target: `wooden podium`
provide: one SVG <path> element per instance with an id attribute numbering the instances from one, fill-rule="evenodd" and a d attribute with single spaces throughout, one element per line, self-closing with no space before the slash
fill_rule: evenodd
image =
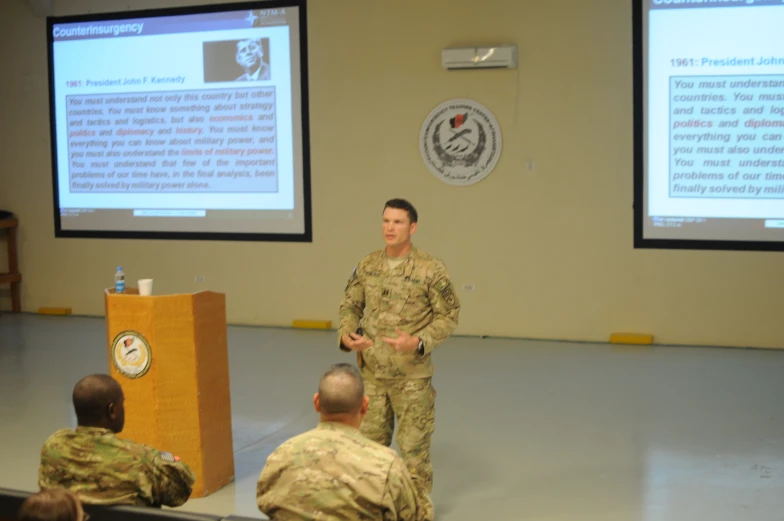
<path id="1" fill-rule="evenodd" d="M 213 493 L 234 479 L 234 472 L 225 298 L 224 294 L 207 291 L 188 294 L 153 296 L 140 296 L 136 288 L 127 288 L 125 294 L 115 294 L 113 288 L 105 290 L 105 303 L 110 374 L 121 384 L 125 397 L 126 423 L 120 437 L 133 440 L 179 456 L 192 470 L 197 477 L 191 497 L 202 497 Z"/>

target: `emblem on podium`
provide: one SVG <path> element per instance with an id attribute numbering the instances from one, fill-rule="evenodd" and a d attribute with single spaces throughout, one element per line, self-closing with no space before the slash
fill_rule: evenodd
<path id="1" fill-rule="evenodd" d="M 133 379 L 139 378 L 145 375 L 151 366 L 152 354 L 150 346 L 144 336 L 137 332 L 133 331 L 124 331 L 115 337 L 112 348 L 112 359 L 115 366 L 119 372 L 128 378 Z"/>

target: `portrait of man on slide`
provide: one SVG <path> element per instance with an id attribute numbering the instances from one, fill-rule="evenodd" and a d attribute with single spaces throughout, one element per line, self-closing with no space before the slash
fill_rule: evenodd
<path id="1" fill-rule="evenodd" d="M 204 77 L 205 83 L 222 82 L 271 81 L 271 68 L 269 62 L 269 38 L 248 38 L 237 40 L 203 41 Z"/>
<path id="2" fill-rule="evenodd" d="M 249 81 L 270 80 L 270 70 L 269 66 L 264 60 L 265 57 L 261 39 L 247 39 L 236 42 L 236 52 L 235 59 L 238 65 L 243 68 L 245 73 L 236 78 L 236 81 Z"/>

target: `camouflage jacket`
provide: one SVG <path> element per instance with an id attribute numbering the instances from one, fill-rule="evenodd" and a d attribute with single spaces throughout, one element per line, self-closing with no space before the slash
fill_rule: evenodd
<path id="1" fill-rule="evenodd" d="M 39 487 L 43 489 L 61 487 L 68 489 L 77 494 L 82 502 L 89 504 L 118 504 L 152 506 L 180 506 L 187 501 L 191 493 L 195 478 L 188 466 L 176 461 L 172 455 L 141 444 L 119 438 L 109 429 L 79 426 L 76 430 L 64 429 L 55 432 L 45 443 L 42 449 L 39 471 Z"/>
<path id="2" fill-rule="evenodd" d="M 434 369 L 430 354 L 438 345 L 451 335 L 458 324 L 460 302 L 455 294 L 446 268 L 443 262 L 414 247 L 402 263 L 391 269 L 384 249 L 372 253 L 361 260 L 348 283 L 339 311 L 338 345 L 344 350 L 340 338 L 362 327 L 365 335 L 374 341 L 374 346 L 361 353 L 360 360 L 379 378 L 424 378 L 433 376 Z M 421 355 L 416 351 L 399 353 L 381 339 L 385 336 L 396 338 L 396 327 L 423 340 L 425 353 Z"/>
<path id="3" fill-rule="evenodd" d="M 431 521 L 433 517 L 432 503 L 418 495 L 404 462 L 396 452 L 364 437 L 357 429 L 340 423 L 322 422 L 316 428 L 286 441 L 269 456 L 257 484 L 257 501 L 259 509 L 270 518 L 278 521 L 301 520 L 318 520 Z"/>

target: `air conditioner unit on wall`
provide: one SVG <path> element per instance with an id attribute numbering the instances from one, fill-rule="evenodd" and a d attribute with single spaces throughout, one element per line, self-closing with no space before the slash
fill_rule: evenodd
<path id="1" fill-rule="evenodd" d="M 517 50 L 516 45 L 503 45 L 505 46 L 466 48 L 442 49 L 442 66 L 448 70 L 495 68 L 513 69 L 517 67 Z"/>

